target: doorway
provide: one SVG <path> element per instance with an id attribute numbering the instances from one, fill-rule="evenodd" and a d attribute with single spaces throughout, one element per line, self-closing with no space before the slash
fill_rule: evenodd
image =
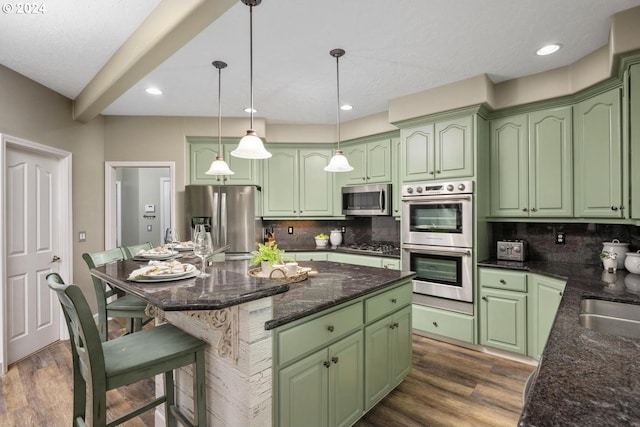
<path id="1" fill-rule="evenodd" d="M 129 161 L 127 162 L 105 162 L 105 249 L 136 244 L 149 241 L 155 246 L 162 244 L 165 228 L 176 225 L 172 223 L 175 216 L 175 162 L 143 162 Z M 121 239 L 118 239 L 118 229 L 121 233 Z"/>
<path id="2" fill-rule="evenodd" d="M 0 373 L 5 374 L 10 364 L 25 357 L 62 338 L 68 337 L 57 298 L 53 292 L 48 290 L 45 277 L 50 272 L 57 272 L 72 282 L 72 246 L 71 153 L 40 144 L 1 134 L 0 159 L 2 170 L 0 177 L 0 278 L 1 282 L 0 303 L 0 316 L 2 323 L 0 330 Z"/>

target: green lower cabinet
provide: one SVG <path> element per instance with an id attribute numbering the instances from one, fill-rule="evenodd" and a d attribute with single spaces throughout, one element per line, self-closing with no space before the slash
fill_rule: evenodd
<path id="1" fill-rule="evenodd" d="M 365 410 L 369 409 L 379 401 L 401 381 L 411 369 L 411 308 L 407 306 L 394 314 L 388 316 L 366 327 L 365 334 Z"/>
<path id="2" fill-rule="evenodd" d="M 333 252 L 328 252 L 328 261 L 338 262 L 343 263 L 366 266 L 377 267 L 382 267 L 382 261 L 380 257 L 373 256 L 352 254 Z"/>
<path id="3" fill-rule="evenodd" d="M 382 258 L 382 268 L 397 270 L 401 270 L 400 259 L 399 259 Z"/>
<path id="4" fill-rule="evenodd" d="M 539 275 L 529 274 L 530 294 L 530 308 L 528 314 L 528 355 L 539 360 L 545 347 L 550 332 L 562 297 L 565 286 L 565 282 Z"/>
<path id="5" fill-rule="evenodd" d="M 473 316 L 463 314 L 446 310 L 414 304 L 412 308 L 412 318 L 414 331 L 440 335 L 450 338 L 474 344 L 474 331 L 475 325 Z"/>
<path id="6" fill-rule="evenodd" d="M 318 351 L 279 371 L 279 426 L 285 427 L 306 426 L 314 427 L 349 426 L 363 414 L 362 388 L 363 380 L 363 345 L 362 332 L 358 331 L 328 347 Z"/>
<path id="7" fill-rule="evenodd" d="M 480 344 L 524 355 L 527 355 L 527 293 L 487 288 L 481 288 L 480 293 L 481 298 L 480 303 Z"/>
<path id="8" fill-rule="evenodd" d="M 293 257 L 297 261 L 327 261 L 329 255 L 325 252 L 288 252 L 287 255 Z"/>

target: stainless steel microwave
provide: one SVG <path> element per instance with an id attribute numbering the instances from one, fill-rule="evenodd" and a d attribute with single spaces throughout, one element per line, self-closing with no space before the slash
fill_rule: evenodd
<path id="1" fill-rule="evenodd" d="M 342 213 L 346 215 L 361 216 L 380 216 L 391 215 L 392 204 L 391 191 L 391 184 L 369 184 L 367 185 L 362 185 L 342 187 Z"/>

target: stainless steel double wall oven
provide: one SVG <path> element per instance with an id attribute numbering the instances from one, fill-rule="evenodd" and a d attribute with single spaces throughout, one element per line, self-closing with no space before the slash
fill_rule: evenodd
<path id="1" fill-rule="evenodd" d="M 460 182 L 424 183 L 415 183 L 402 185 L 402 256 L 403 268 L 416 272 L 417 276 L 413 279 L 414 291 L 414 302 L 421 304 L 473 314 L 473 181 L 461 181 Z"/>

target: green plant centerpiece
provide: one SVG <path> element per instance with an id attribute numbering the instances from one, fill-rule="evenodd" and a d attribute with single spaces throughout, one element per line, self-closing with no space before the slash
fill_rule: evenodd
<path id="1" fill-rule="evenodd" d="M 285 250 L 279 248 L 276 243 L 268 244 L 258 243 L 258 249 L 252 252 L 252 257 L 250 261 L 251 266 L 261 265 L 263 275 L 269 275 L 272 269 L 274 264 L 277 265 L 282 264 L 286 261 L 295 261 L 292 257 L 285 256 Z"/>

